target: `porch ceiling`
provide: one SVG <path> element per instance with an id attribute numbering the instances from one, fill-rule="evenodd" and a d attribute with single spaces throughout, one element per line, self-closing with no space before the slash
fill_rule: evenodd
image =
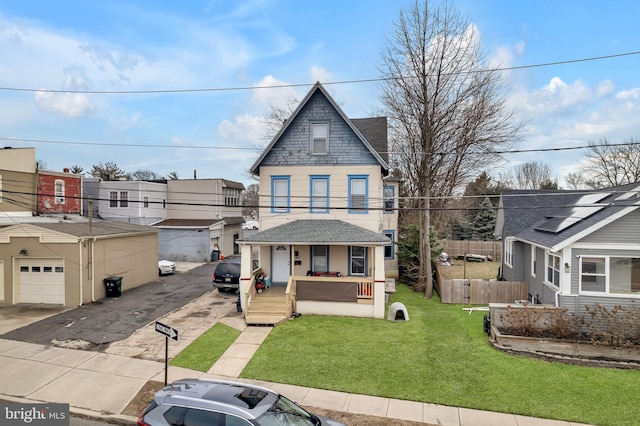
<path id="1" fill-rule="evenodd" d="M 389 244 L 390 240 L 383 235 L 355 225 L 339 220 L 296 220 L 263 231 L 237 241 L 240 244 L 268 245 L 273 244 L 299 244 L 322 245 L 382 245 Z"/>

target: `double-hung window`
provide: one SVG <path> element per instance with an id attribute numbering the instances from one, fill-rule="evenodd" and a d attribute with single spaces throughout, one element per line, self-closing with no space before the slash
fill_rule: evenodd
<path id="1" fill-rule="evenodd" d="M 329 176 L 310 176 L 310 213 L 329 213 Z"/>
<path id="2" fill-rule="evenodd" d="M 149 198 L 148 196 L 144 196 L 143 199 L 143 206 L 144 208 L 148 208 L 149 206 Z"/>
<path id="3" fill-rule="evenodd" d="M 118 192 L 116 191 L 110 191 L 109 196 L 110 196 L 109 207 L 118 207 Z"/>
<path id="4" fill-rule="evenodd" d="M 385 236 L 390 239 L 390 243 L 384 245 L 384 259 L 386 260 L 390 260 L 394 259 L 394 249 L 395 231 L 391 230 L 387 230 L 383 231 L 384 236 Z"/>
<path id="5" fill-rule="evenodd" d="M 324 245 L 319 246 L 312 246 L 312 270 L 315 272 L 328 272 L 328 246 Z"/>
<path id="6" fill-rule="evenodd" d="M 349 191 L 348 198 L 349 196 L 348 209 L 349 213 L 367 213 L 368 205 L 368 176 L 362 175 L 351 175 L 349 178 Z"/>
<path id="7" fill-rule="evenodd" d="M 366 247 L 360 246 L 350 246 L 350 260 L 349 264 L 350 268 L 349 274 L 352 275 L 365 276 L 367 264 L 367 251 Z"/>
<path id="8" fill-rule="evenodd" d="M 311 153 L 315 155 L 322 155 L 328 153 L 328 123 L 311 123 Z"/>
<path id="9" fill-rule="evenodd" d="M 394 213 L 395 203 L 395 187 L 387 185 L 383 186 L 383 195 L 384 213 Z"/>
<path id="10" fill-rule="evenodd" d="M 56 179 L 54 183 L 54 189 L 55 193 L 54 200 L 55 204 L 64 204 L 65 202 L 65 184 L 64 180 L 58 179 Z"/>
<path id="11" fill-rule="evenodd" d="M 560 278 L 561 258 L 558 256 L 552 254 L 548 254 L 547 261 L 547 282 L 551 284 L 556 287 L 560 287 Z"/>
<path id="12" fill-rule="evenodd" d="M 505 264 L 509 266 L 513 266 L 513 241 L 511 240 L 506 240 L 504 243 L 505 260 Z"/>
<path id="13" fill-rule="evenodd" d="M 606 282 L 606 258 L 602 257 L 580 257 L 580 287 L 581 291 L 606 292 L 607 283 Z"/>
<path id="14" fill-rule="evenodd" d="M 128 191 L 121 191 L 120 194 L 120 207 L 128 207 Z"/>
<path id="15" fill-rule="evenodd" d="M 290 176 L 271 176 L 271 213 L 290 213 Z"/>

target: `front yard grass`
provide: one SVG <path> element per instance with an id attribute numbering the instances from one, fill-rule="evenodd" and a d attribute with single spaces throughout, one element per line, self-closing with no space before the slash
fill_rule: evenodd
<path id="1" fill-rule="evenodd" d="M 621 425 L 636 424 L 640 412 L 640 371 L 597 368 L 567 365 L 505 354 L 489 346 L 482 329 L 483 312 L 466 313 L 460 306 L 440 304 L 437 296 L 428 301 L 404 285 L 398 285 L 398 292 L 389 300 L 405 303 L 410 319 L 406 322 L 340 317 L 303 316 L 275 327 L 242 373 L 242 377 L 354 393 L 409 400 L 601 425 Z"/>
<path id="2" fill-rule="evenodd" d="M 240 335 L 240 331 L 221 323 L 217 323 L 194 341 L 170 361 L 170 365 L 182 367 L 204 372 L 208 371 L 219 358 Z"/>

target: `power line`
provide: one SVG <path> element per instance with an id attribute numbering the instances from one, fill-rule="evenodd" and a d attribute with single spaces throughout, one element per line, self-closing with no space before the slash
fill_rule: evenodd
<path id="1" fill-rule="evenodd" d="M 208 146 L 182 145 L 144 144 L 138 144 L 95 142 L 86 142 L 55 140 L 50 140 L 23 138 L 7 137 L 0 137 L 0 140 L 12 142 L 26 142 L 50 144 L 82 145 L 91 146 L 107 146 L 130 147 L 166 148 L 183 149 L 200 149 L 223 150 L 249 150 L 254 151 L 264 149 L 260 147 L 245 147 L 223 146 L 216 145 Z M 493 154 L 510 154 L 519 153 L 548 152 L 565 151 L 587 149 L 591 148 L 595 145 L 584 145 L 569 147 L 522 149 L 490 151 Z M 636 142 L 608 143 L 606 147 L 631 146 L 640 146 L 640 141 Z M 456 155 L 456 151 L 444 152 L 422 153 L 419 155 L 438 155 L 443 156 L 452 155 Z M 400 152 L 392 151 L 381 151 L 380 154 L 397 155 Z M 272 151 L 277 151 L 280 149 L 272 149 Z M 287 149 L 281 149 L 283 152 Z M 601 145 L 595 144 L 596 147 Z"/>
<path id="2" fill-rule="evenodd" d="M 169 94 L 192 93 L 223 92 L 270 89 L 304 87 L 310 87 L 315 83 L 294 83 L 290 84 L 255 86 L 246 86 L 211 88 L 173 89 L 143 90 L 127 90 L 111 91 L 89 90 L 49 89 L 40 89 L 13 87 L 0 87 L 0 91 L 31 92 L 85 94 L 125 95 L 136 94 Z M 546 67 L 602 60 L 636 55 L 640 54 L 640 51 L 633 51 L 607 55 L 550 62 L 517 66 L 493 68 L 442 74 L 447 75 L 473 74 L 502 71 L 506 71 L 526 69 Z M 401 77 L 386 77 L 384 78 L 356 79 L 322 83 L 325 85 L 337 85 L 371 83 L 395 80 Z"/>

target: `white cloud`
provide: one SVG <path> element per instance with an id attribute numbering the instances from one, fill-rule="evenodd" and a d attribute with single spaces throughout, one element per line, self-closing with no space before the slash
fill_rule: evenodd
<path id="1" fill-rule="evenodd" d="M 311 78 L 313 82 L 320 81 L 318 82 L 325 83 L 329 82 L 332 80 L 332 76 L 330 72 L 324 68 L 317 66 L 312 66 L 311 71 Z"/>
<path id="2" fill-rule="evenodd" d="M 80 117 L 90 115 L 95 112 L 96 108 L 92 101 L 85 94 L 69 93 L 55 93 L 39 91 L 35 93 L 35 100 L 38 107 L 43 111 L 50 114 L 58 115 L 68 117 Z"/>
<path id="3" fill-rule="evenodd" d="M 238 147 L 249 146 L 258 147 L 264 138 L 265 132 L 265 123 L 263 118 L 245 114 L 236 117 L 234 122 L 227 120 L 222 121 L 218 126 L 218 135 L 224 143 L 224 145 Z"/>
<path id="4" fill-rule="evenodd" d="M 271 106 L 279 108 L 287 108 L 291 100 L 297 99 L 298 101 L 300 96 L 293 87 L 289 86 L 287 82 L 278 79 L 270 75 L 267 75 L 261 79 L 258 83 L 254 84 L 255 89 L 253 90 L 252 103 L 259 108 L 265 111 Z"/>

